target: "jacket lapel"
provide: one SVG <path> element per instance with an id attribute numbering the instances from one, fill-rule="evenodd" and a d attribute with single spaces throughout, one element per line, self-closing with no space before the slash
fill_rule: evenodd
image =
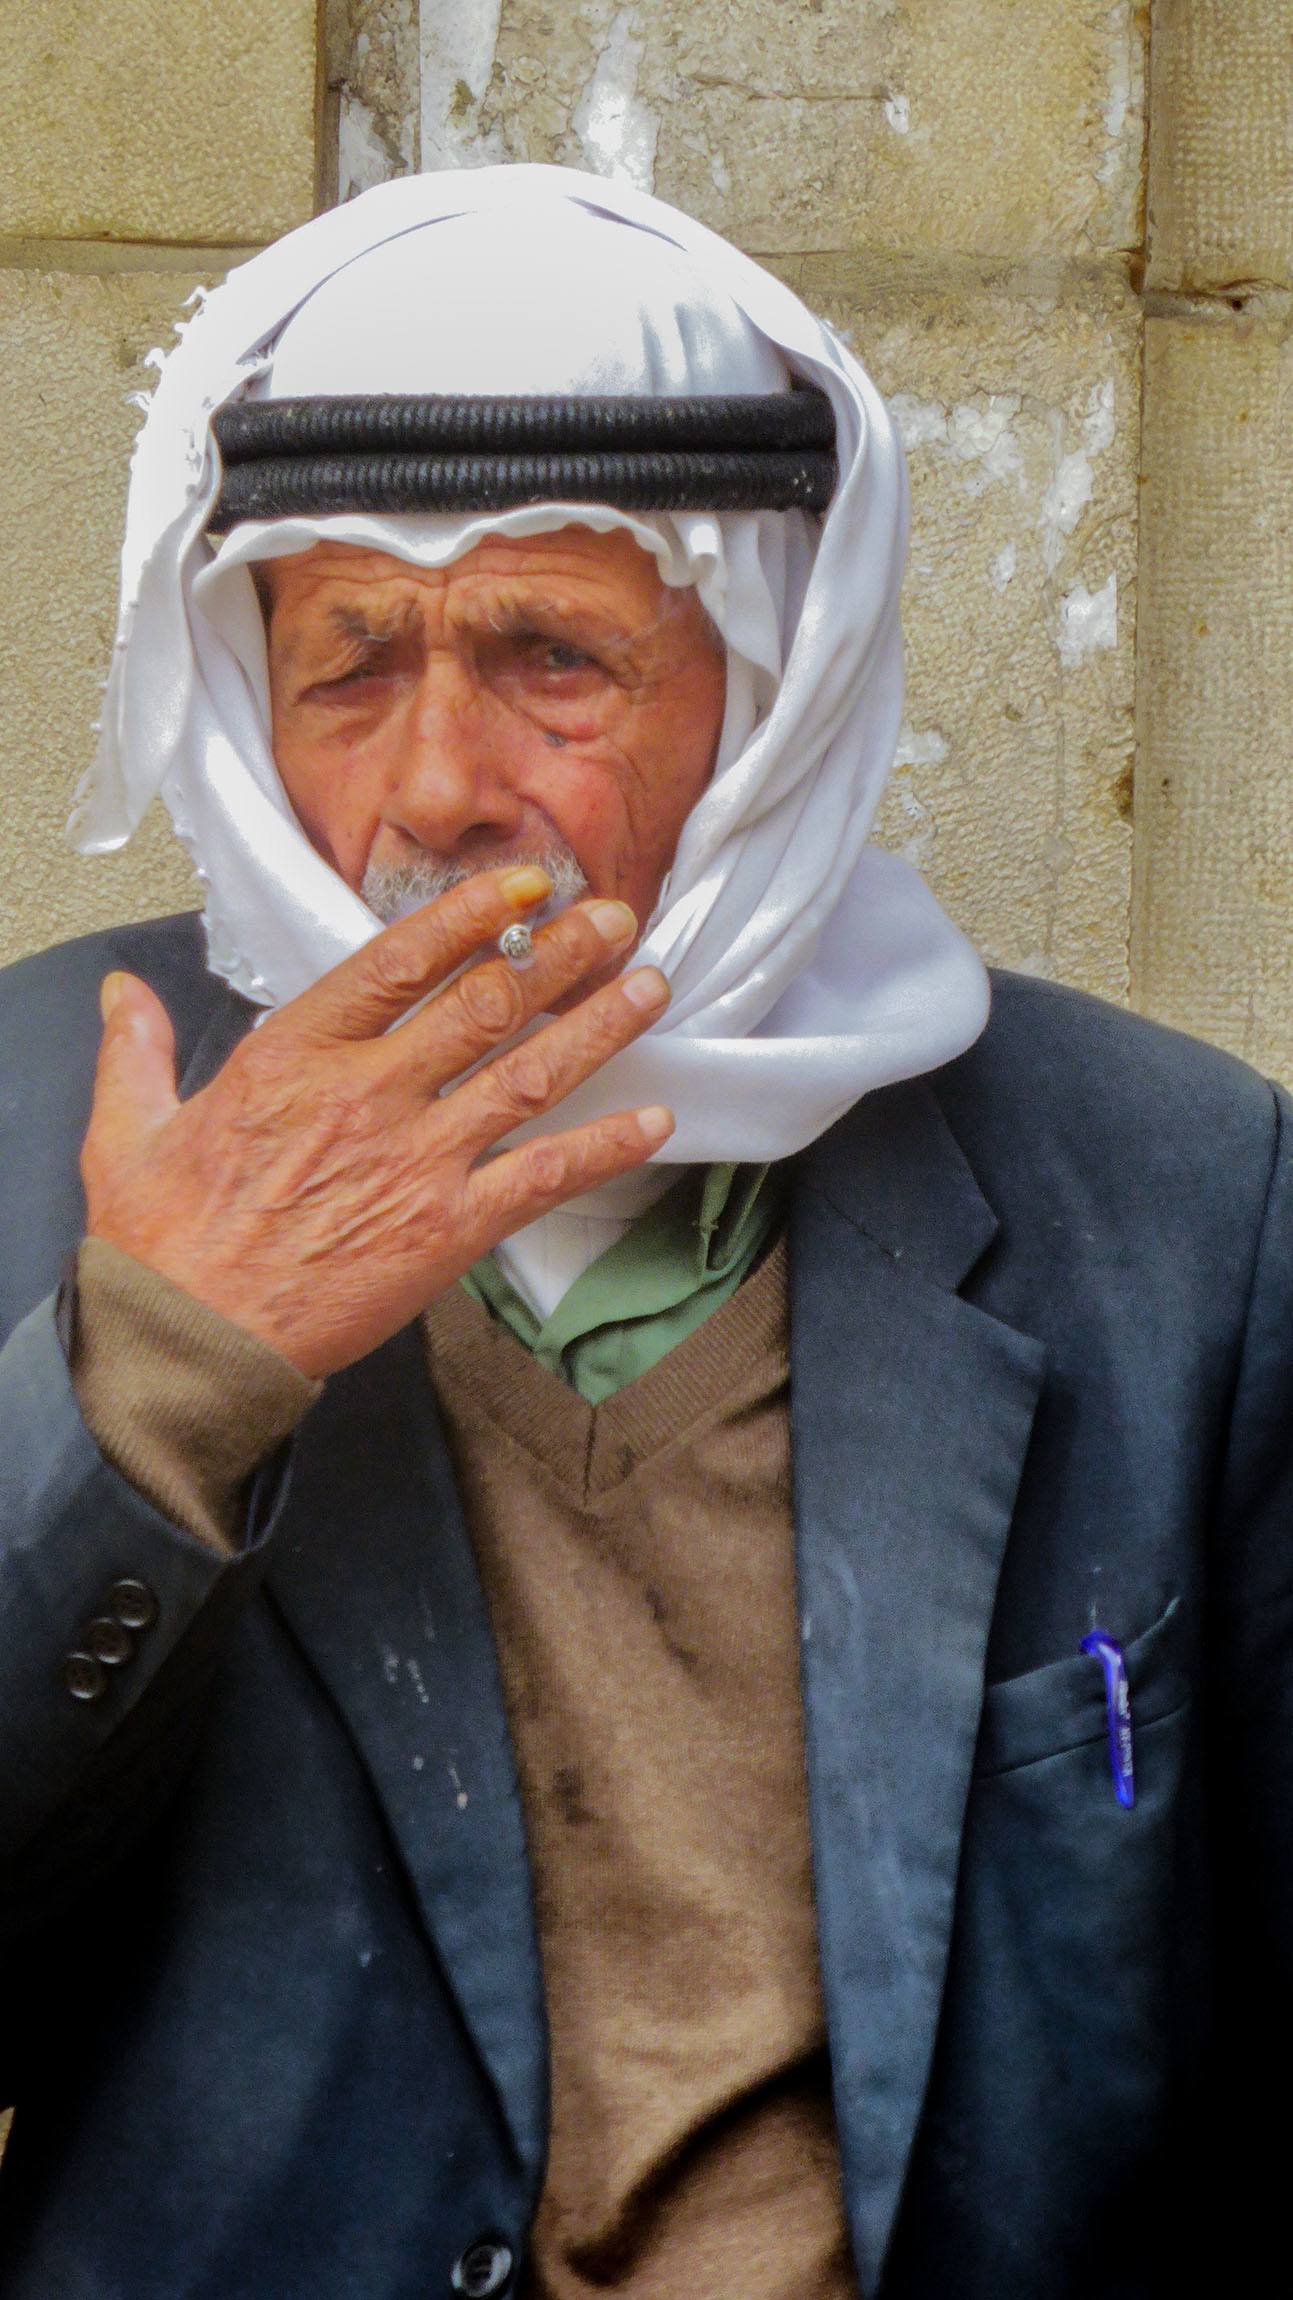
<path id="1" fill-rule="evenodd" d="M 521 2165 L 537 2193 L 546 2143 L 547 2092 L 546 2025 L 522 1813 L 489 1622 L 416 1325 L 329 1381 L 300 1433 L 293 1481 L 265 1585 L 344 1717 L 399 1846 L 413 1893 L 461 2013 L 494 2084 Z"/>
<path id="2" fill-rule="evenodd" d="M 799 1161 L 791 1210 L 791 1385 L 805 1717 L 819 1938 L 845 2187 L 863 2290 L 879 2286 L 928 2077 L 948 1954 L 962 1826 L 982 1698 L 984 1658 L 997 1581 L 1042 1373 L 1043 1349 L 957 1297 L 954 1290 L 991 1241 L 996 1226 L 927 1086 L 871 1097 Z"/>
<path id="3" fill-rule="evenodd" d="M 296 1436 L 292 1474 L 265 1587 L 341 1713 L 380 1800 L 450 1988 L 496 2089 L 521 2165 L 537 2191 L 547 2141 L 546 2026 L 521 1809 L 490 1628 L 417 1326 L 408 1326 L 371 1355 L 331 1378 Z M 187 1097 L 209 1082 L 254 1020 L 256 1009 L 227 989 L 218 1000 L 186 1066 L 180 1092 Z"/>

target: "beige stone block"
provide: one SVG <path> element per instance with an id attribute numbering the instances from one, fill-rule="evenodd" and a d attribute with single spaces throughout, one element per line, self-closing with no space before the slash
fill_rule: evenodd
<path id="1" fill-rule="evenodd" d="M 1293 26 L 1286 0 L 1160 0 L 1154 11 L 1149 194 L 1149 284 L 1167 290 L 1243 287 L 1249 283 L 1293 284 Z"/>
<path id="2" fill-rule="evenodd" d="M 46 276 L 0 269 L 0 328 L 11 382 L 0 440 L 0 528 L 9 540 L 0 577 L 0 685 L 5 701 L 0 737 L 0 962 L 95 927 L 194 905 L 198 894 L 185 857 L 160 813 L 122 854 L 89 860 L 74 855 L 62 834 L 75 785 L 90 757 L 115 618 L 117 568 L 129 451 L 139 412 L 126 404 L 126 393 L 152 380 L 142 363 L 193 283 L 178 275 Z"/>
<path id="3" fill-rule="evenodd" d="M 806 265 L 798 282 L 808 301 L 845 326 L 895 411 L 907 448 L 913 499 L 912 543 L 904 599 L 909 694 L 897 764 L 879 832 L 921 867 L 945 904 L 992 962 L 1061 979 L 1117 1000 L 1127 996 L 1131 850 L 1140 317 L 1133 303 L 1086 304 L 984 291 L 957 297 L 868 285 Z"/>
<path id="4" fill-rule="evenodd" d="M 788 9 L 781 0 L 653 0 L 648 8 L 595 0 L 568 12 L 549 0 L 503 0 L 496 42 L 481 44 L 478 8 L 444 12 L 423 42 L 422 164 L 509 156 L 582 165 L 650 187 L 754 252 L 853 249 L 998 257 L 1091 258 L 1139 244 L 1142 202 L 1143 80 L 1147 9 L 1123 0 L 899 0 L 827 0 Z"/>
<path id="5" fill-rule="evenodd" d="M 1156 317 L 1147 323 L 1133 992 L 1144 1009 L 1231 1049 L 1293 1083 L 1293 433 L 1293 341 L 1283 326 L 1226 316 L 1211 320 Z"/>
<path id="6" fill-rule="evenodd" d="M 0 232 L 29 237 L 79 237 L 222 245 L 261 242 L 305 220 L 313 210 L 317 70 L 315 0 L 124 0 L 26 0 L 8 13 L 0 59 L 0 140 L 8 163 L 0 174 Z"/>

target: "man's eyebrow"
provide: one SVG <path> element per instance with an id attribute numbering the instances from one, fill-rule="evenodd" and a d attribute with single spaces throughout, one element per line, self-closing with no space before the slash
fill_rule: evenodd
<path id="1" fill-rule="evenodd" d="M 398 637 L 419 619 L 416 606 L 411 603 L 382 610 L 374 610 L 347 604 L 334 604 L 326 609 L 322 619 L 327 636 L 354 642 L 384 642 Z"/>
<path id="2" fill-rule="evenodd" d="M 339 645 L 347 648 L 389 645 L 415 626 L 419 620 L 416 606 L 410 603 L 382 608 L 339 602 L 322 607 L 317 616 L 282 634 L 282 666 L 290 675 L 313 674 L 319 665 L 326 663 Z"/>
<path id="3" fill-rule="evenodd" d="M 535 587 L 522 590 L 509 588 L 467 602 L 467 611 L 484 618 L 497 627 L 510 627 L 541 620 L 558 620 L 563 622 L 602 623 L 609 620 L 604 609 Z"/>
<path id="4" fill-rule="evenodd" d="M 628 649 L 653 637 L 663 618 L 654 618 L 642 625 L 628 626 L 604 607 L 540 593 L 498 599 L 485 610 L 483 618 L 500 637 L 509 638 L 531 631 L 569 633 L 608 649 Z"/>

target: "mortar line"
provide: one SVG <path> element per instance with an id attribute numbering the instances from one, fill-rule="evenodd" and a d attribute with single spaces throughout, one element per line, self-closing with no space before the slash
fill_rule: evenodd
<path id="1" fill-rule="evenodd" d="M 162 242 L 0 235 L 0 269 L 53 273 L 113 276 L 151 271 L 176 272 L 226 270 L 259 252 L 265 241 L 214 243 Z"/>
<path id="2" fill-rule="evenodd" d="M 1148 849 L 1143 855 L 1138 800 L 1145 788 L 1142 779 L 1142 670 L 1145 623 L 1143 608 L 1146 563 L 1144 485 L 1148 392 L 1147 321 L 1150 309 L 1145 284 L 1150 258 L 1150 222 L 1154 144 L 1154 49 L 1156 5 L 1151 4 L 1145 29 L 1144 80 L 1144 121 L 1142 155 L 1141 245 L 1136 264 L 1136 289 L 1140 309 L 1138 418 L 1135 509 L 1136 535 L 1135 618 L 1131 650 L 1132 706 L 1131 737 L 1130 846 L 1126 924 L 1126 1000 L 1133 1011 L 1138 1011 L 1144 937 L 1140 930 L 1144 874 L 1148 866 Z"/>

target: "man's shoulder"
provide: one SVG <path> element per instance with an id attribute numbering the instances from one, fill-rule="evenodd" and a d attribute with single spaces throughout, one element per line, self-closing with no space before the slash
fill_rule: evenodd
<path id="1" fill-rule="evenodd" d="M 1053 982 L 1003 972 L 994 974 L 991 1018 L 977 1043 L 930 1081 L 949 1124 L 987 1191 L 1014 1197 L 1022 1189 L 1108 1206 L 1111 1192 L 1118 1194 L 1128 1218 L 1172 1227 L 1174 1212 L 1220 1213 L 1226 1204 L 1251 1206 L 1265 1196 L 1279 1139 L 1283 1097 L 1257 1071 L 1227 1052 L 1097 997 Z"/>
<path id="2" fill-rule="evenodd" d="M 954 1096 L 975 1089 L 1012 1099 L 1022 1093 L 1039 1112 L 1098 1115 L 1110 1123 L 1134 1128 L 1176 1115 L 1185 1123 L 1211 1122 L 1229 1112 L 1268 1125 L 1272 1101 L 1272 1085 L 1246 1062 L 1214 1045 L 1097 996 L 1057 982 L 994 969 L 990 1020 L 977 1043 L 939 1074 L 940 1083 Z"/>
<path id="3" fill-rule="evenodd" d="M 119 924 L 50 946 L 0 968 L 0 1044 L 9 1060 L 57 1042 L 66 1060 L 85 1039 L 97 1047 L 100 1028 L 98 993 L 104 975 L 119 968 L 145 979 L 168 1007 L 181 1046 L 199 1031 L 222 987 L 207 968 L 200 912 L 190 911 L 146 921 Z"/>
<path id="4" fill-rule="evenodd" d="M 153 980 L 207 975 L 200 911 L 186 911 L 143 921 L 123 922 L 50 945 L 0 968 L 0 1000 L 38 996 L 56 998 L 86 980 L 97 986 L 103 974 L 119 966 Z"/>

